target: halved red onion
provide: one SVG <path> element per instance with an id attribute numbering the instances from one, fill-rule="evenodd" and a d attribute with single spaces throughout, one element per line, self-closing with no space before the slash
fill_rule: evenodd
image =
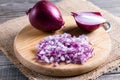
<path id="1" fill-rule="evenodd" d="M 78 26 L 83 29 L 89 31 L 93 31 L 100 27 L 102 25 L 106 22 L 106 19 L 103 18 L 100 12 L 86 12 L 76 13 L 72 12 L 72 14 Z"/>
<path id="2" fill-rule="evenodd" d="M 42 0 L 38 2 L 33 6 L 35 7 L 31 8 L 27 11 L 27 13 L 29 16 L 29 20 L 32 26 L 40 30 L 45 31 L 51 32 L 59 29 L 64 25 L 64 22 L 60 12 L 58 8 L 52 3 L 46 0 Z"/>
<path id="3" fill-rule="evenodd" d="M 40 62 L 48 63 L 52 63 L 56 65 L 57 64 L 62 63 L 60 62 L 65 62 L 66 64 L 70 63 L 77 64 L 81 64 L 85 62 L 90 58 L 93 57 L 94 53 L 93 55 L 93 47 L 92 47 L 90 42 L 87 36 L 83 35 L 82 35 L 78 37 L 72 36 L 69 34 L 65 33 L 60 35 L 49 36 L 45 38 L 39 43 L 36 45 L 37 51 L 38 49 L 37 57 Z"/>

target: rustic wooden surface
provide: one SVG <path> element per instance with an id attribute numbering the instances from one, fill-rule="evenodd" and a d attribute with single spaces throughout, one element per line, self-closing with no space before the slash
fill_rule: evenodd
<path id="1" fill-rule="evenodd" d="M 1 23 L 7 20 L 20 16 L 24 15 L 26 10 L 30 7 L 35 3 L 37 3 L 35 2 L 39 0 L 0 0 L 0 23 Z M 3 52 L 0 52 L 0 80 L 29 80 L 23 75 L 22 75 L 20 71 L 1 53 Z M 88 0 L 90 1 L 97 5 L 98 6 L 103 9 L 105 9 L 112 13 L 113 15 L 120 16 L 120 7 L 119 3 L 120 5 L 120 0 L 98 0 L 100 1 L 96 0 Z M 120 71 L 119 69 L 105 74 L 102 76 L 97 79 L 99 80 L 119 80 L 120 76 Z M 51 0 L 54 2 L 57 2 L 61 0 L 53 0 L 55 1 Z"/>
<path id="2" fill-rule="evenodd" d="M 24 28 L 16 37 L 14 43 L 14 49 L 16 56 L 21 63 L 28 68 L 37 72 L 39 72 L 45 75 L 58 76 L 72 76 L 81 74 L 89 71 L 94 69 L 102 64 L 103 64 L 110 54 L 111 48 L 111 41 L 109 36 L 106 32 L 102 27 L 98 29 L 91 33 L 87 33 L 80 31 L 80 30 L 76 25 L 73 17 L 71 16 L 64 16 L 63 19 L 65 22 L 65 28 L 58 31 L 54 33 L 49 33 L 49 34 L 45 32 L 40 31 L 34 28 L 29 25 Z M 94 50 L 95 56 L 87 61 L 87 62 L 82 65 L 74 64 L 67 64 L 69 65 L 62 64 L 56 67 L 53 66 L 53 64 L 46 64 L 44 65 L 37 62 L 36 63 L 35 55 L 36 51 L 32 51 L 35 50 L 34 44 L 35 46 L 35 44 L 41 42 L 39 41 L 46 37 L 52 35 L 66 33 L 64 32 L 70 33 L 77 36 L 81 34 L 86 34 L 89 38 L 90 40 L 93 44 Z M 25 17 L 18 21 L 17 21 L 18 23 L 21 22 L 26 19 Z M 9 26 L 12 23 L 8 23 Z M 21 24 L 21 26 L 25 26 L 23 25 Z M 101 43 L 98 42 L 102 41 L 101 42 Z M 25 23 L 28 24 L 30 23 Z M 74 30 L 71 30 L 72 29 Z M 43 36 L 40 36 L 41 35 Z M 100 36 L 102 37 L 99 37 Z M 28 44 L 30 45 L 27 45 Z"/>

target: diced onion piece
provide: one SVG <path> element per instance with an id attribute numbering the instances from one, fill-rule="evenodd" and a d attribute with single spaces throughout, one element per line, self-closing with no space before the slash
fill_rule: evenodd
<path id="1" fill-rule="evenodd" d="M 45 38 L 40 42 L 42 43 L 37 44 L 36 47 L 38 51 L 37 56 L 37 57 L 40 62 L 51 63 L 58 64 L 62 62 L 65 62 L 67 64 L 71 63 L 76 64 L 82 64 L 88 60 L 89 58 L 93 57 L 94 53 L 93 55 L 93 48 L 87 36 L 83 35 L 82 35 L 78 37 L 72 37 L 72 35 L 65 33 L 60 35 L 49 36 Z"/>

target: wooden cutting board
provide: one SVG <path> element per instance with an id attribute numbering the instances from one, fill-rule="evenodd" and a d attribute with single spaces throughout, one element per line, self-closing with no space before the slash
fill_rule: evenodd
<path id="1" fill-rule="evenodd" d="M 30 69 L 45 75 L 58 76 L 72 76 L 77 75 L 90 71 L 94 69 L 105 62 L 105 61 L 109 55 L 111 48 L 111 43 L 109 35 L 105 31 L 102 27 L 102 26 L 98 29 L 93 32 L 89 33 L 87 33 L 79 28 L 77 26 L 73 18 L 73 17 L 68 16 L 64 16 L 64 21 L 66 22 L 65 24 L 65 28 L 57 31 L 54 33 L 46 33 L 38 30 L 34 28 L 29 24 L 22 30 L 19 32 L 14 41 L 14 48 L 15 54 L 19 61 L 25 66 Z M 39 43 L 43 38 L 48 36 L 50 35 L 61 34 L 66 32 L 76 36 L 83 34 L 87 35 L 92 43 L 94 48 L 94 53 L 95 53 L 94 57 L 90 58 L 87 62 L 81 65 L 82 64 L 60 64 L 60 65 L 55 67 L 51 64 L 45 64 L 37 62 L 36 59 L 35 54 L 36 56 L 36 51 L 35 47 L 36 43 Z M 23 18 L 24 20 L 24 17 Z"/>

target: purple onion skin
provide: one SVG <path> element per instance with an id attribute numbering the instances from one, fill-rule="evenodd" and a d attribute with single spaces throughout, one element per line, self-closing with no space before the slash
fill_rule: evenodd
<path id="1" fill-rule="evenodd" d="M 32 26 L 36 28 L 37 29 L 41 30 L 42 31 L 52 32 L 57 30 L 61 28 L 64 24 L 64 22 L 61 14 L 58 8 L 52 3 L 46 0 L 43 0 L 38 2 L 32 7 L 34 8 L 29 9 L 27 13 L 29 16 L 29 20 Z"/>
<path id="2" fill-rule="evenodd" d="M 85 30 L 86 31 L 90 32 L 96 30 L 97 29 L 107 21 L 101 16 L 103 15 L 99 12 L 87 12 L 77 13 L 72 12 L 72 16 L 73 16 L 78 26 L 79 27 Z M 94 22 L 94 19 L 91 25 L 91 23 L 82 23 L 81 22 L 82 19 L 80 20 L 76 19 L 79 18 L 80 19 L 80 16 L 86 14 L 87 13 L 87 15 L 90 14 L 96 15 L 94 16 L 100 18 L 100 17 L 104 19 L 102 20 L 104 21 L 99 22 L 95 23 L 97 22 Z M 90 22 L 92 21 L 92 19 L 89 21 L 89 20 L 87 21 Z M 93 25 L 93 23 L 94 23 L 94 24 Z"/>

